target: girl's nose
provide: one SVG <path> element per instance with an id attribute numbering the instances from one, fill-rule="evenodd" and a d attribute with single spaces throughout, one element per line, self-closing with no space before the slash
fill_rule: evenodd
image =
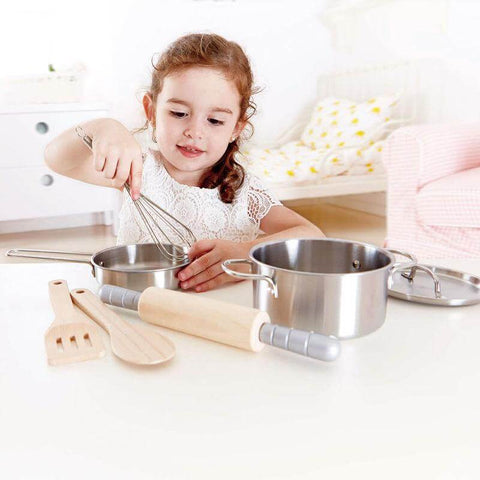
<path id="1" fill-rule="evenodd" d="M 195 139 L 202 139 L 203 137 L 203 130 L 201 126 L 199 121 L 196 121 L 192 120 L 187 126 L 187 127 L 184 132 L 184 135 L 190 138 Z"/>

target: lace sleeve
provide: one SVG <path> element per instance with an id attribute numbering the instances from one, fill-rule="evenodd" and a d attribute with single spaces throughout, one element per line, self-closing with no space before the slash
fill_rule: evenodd
<path id="1" fill-rule="evenodd" d="M 283 205 L 274 194 L 267 188 L 266 188 L 258 178 L 250 174 L 248 178 L 249 183 L 248 188 L 248 217 L 255 223 L 259 223 L 268 213 L 272 206 Z"/>

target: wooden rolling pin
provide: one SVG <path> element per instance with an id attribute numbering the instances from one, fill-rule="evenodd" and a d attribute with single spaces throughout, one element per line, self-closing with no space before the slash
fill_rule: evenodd
<path id="1" fill-rule="evenodd" d="M 140 318 L 144 321 L 182 332 L 240 348 L 257 352 L 267 344 L 317 359 L 328 361 L 335 360 L 340 352 L 340 344 L 337 338 L 271 324 L 268 313 L 256 309 L 171 290 L 154 287 L 147 288 L 143 293 L 105 284 L 100 290 L 99 294 L 102 301 L 109 304 L 138 311 Z"/>

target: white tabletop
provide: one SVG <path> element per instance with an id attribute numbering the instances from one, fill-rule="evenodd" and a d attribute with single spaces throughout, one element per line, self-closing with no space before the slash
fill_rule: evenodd
<path id="1" fill-rule="evenodd" d="M 342 354 L 336 362 L 327 364 L 268 347 L 259 353 L 249 352 L 152 326 L 173 340 L 178 350 L 174 360 L 160 367 L 134 367 L 114 357 L 109 350 L 103 359 L 57 367 L 47 366 L 42 336 L 53 318 L 47 291 L 48 280 L 64 277 L 72 288 L 83 287 L 98 290 L 88 266 L 62 263 L 1 264 L 0 269 L 0 394 L 0 464 L 3 479 L 76 479 L 191 478 L 252 479 L 309 478 L 450 479 L 480 478 L 480 305 L 456 308 L 424 306 L 389 298 L 386 324 L 378 331 L 363 338 L 342 342 Z M 251 305 L 251 284 L 245 282 L 203 295 Z M 480 275 L 480 261 L 443 261 L 446 265 Z M 139 323 L 135 313 L 117 309 L 126 318 Z"/>

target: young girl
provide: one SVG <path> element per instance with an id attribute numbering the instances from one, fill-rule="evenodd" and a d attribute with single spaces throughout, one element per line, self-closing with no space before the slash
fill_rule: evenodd
<path id="1" fill-rule="evenodd" d="M 190 264 L 179 272 L 180 287 L 201 292 L 235 280 L 223 272 L 221 265 L 226 258 L 246 258 L 252 246 L 259 242 L 284 238 L 324 236 L 320 230 L 304 218 L 282 205 L 256 178 L 244 170 L 234 159 L 239 147 L 241 134 L 250 126 L 249 119 L 256 109 L 250 98 L 253 93 L 253 78 L 248 59 L 238 45 L 214 34 L 191 34 L 178 39 L 162 54 L 154 68 L 150 90 L 142 99 L 154 147 L 142 158 L 142 148 L 134 136 L 118 121 L 108 118 L 95 119 L 81 124 L 81 129 L 94 140 L 91 152 L 72 128 L 61 134 L 48 145 L 45 152 L 45 160 L 49 167 L 58 173 L 93 184 L 121 189 L 128 181 L 134 200 L 142 192 L 190 228 L 198 240 L 189 251 Z M 120 213 L 119 244 L 152 242 L 133 204 L 125 191 L 123 205 Z M 267 235 L 257 240 L 260 229 Z"/>

